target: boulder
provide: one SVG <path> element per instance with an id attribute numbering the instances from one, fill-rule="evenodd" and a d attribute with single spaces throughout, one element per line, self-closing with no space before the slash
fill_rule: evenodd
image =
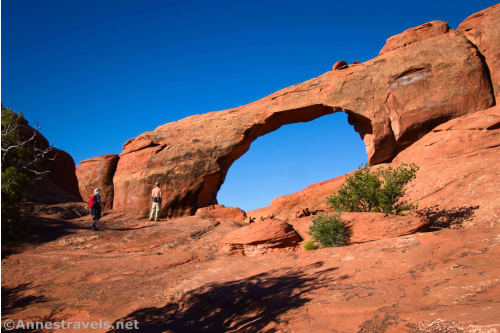
<path id="1" fill-rule="evenodd" d="M 451 31 L 429 38 L 418 40 L 368 61 L 342 70 L 331 71 L 305 82 L 279 91 L 253 103 L 232 109 L 193 116 L 160 126 L 126 142 L 123 148 L 114 178 L 114 209 L 133 211 L 145 216 L 149 209 L 149 192 L 155 181 L 160 181 L 165 194 L 162 216 L 193 215 L 197 208 L 217 204 L 216 196 L 232 163 L 246 152 L 255 139 L 288 124 L 307 121 L 335 112 L 346 112 L 350 123 L 364 140 L 370 164 L 391 160 L 400 151 L 419 139 L 434 127 L 448 120 L 489 107 L 494 103 L 487 70 L 477 50 L 461 32 Z"/>
<path id="2" fill-rule="evenodd" d="M 449 27 L 447 23 L 443 21 L 436 20 L 408 29 L 401 33 L 391 37 L 387 39 L 386 43 L 380 52 L 379 55 L 407 46 L 413 43 L 440 35 L 448 33 Z"/>
<path id="3" fill-rule="evenodd" d="M 332 68 L 333 71 L 337 70 L 344 69 L 348 68 L 348 65 L 346 61 L 339 61 L 335 63 Z"/>
<path id="4" fill-rule="evenodd" d="M 459 25 L 457 30 L 465 34 L 465 35 L 478 49 L 481 53 L 488 67 L 495 96 L 498 102 L 500 95 L 500 23 L 500 5 L 499 3 L 470 16 Z"/>
<path id="5" fill-rule="evenodd" d="M 110 154 L 96 157 L 82 161 L 76 168 L 76 175 L 78 179 L 78 183 L 79 191 L 83 199 L 87 201 L 93 193 L 94 189 L 97 188 L 101 189 L 101 196 L 104 203 L 104 209 L 111 209 L 113 206 L 114 191 L 113 182 L 113 178 L 119 158 L 119 156 L 115 154 Z"/>
<path id="6" fill-rule="evenodd" d="M 279 220 L 270 219 L 250 224 L 227 234 L 221 241 L 221 245 L 220 250 L 227 254 L 239 254 L 248 256 L 268 253 L 273 252 L 284 252 L 294 250 L 298 244 L 303 240 L 293 228 L 290 224 Z"/>
<path id="7" fill-rule="evenodd" d="M 196 216 L 204 217 L 208 217 L 228 219 L 235 221 L 239 221 L 241 222 L 245 220 L 247 216 L 245 212 L 241 209 L 236 207 L 226 207 L 222 205 L 212 205 L 207 207 L 199 208 L 196 212 Z"/>
<path id="8" fill-rule="evenodd" d="M 359 213 L 343 212 L 340 219 L 344 220 L 351 229 L 352 233 L 350 240 L 351 244 L 355 244 L 384 239 L 408 235 L 418 232 L 427 230 L 429 226 L 429 221 L 422 219 L 417 216 L 406 216 L 388 215 L 381 213 L 363 212 Z M 304 240 L 310 240 L 311 238 L 308 231 L 314 217 L 311 216 L 294 219 L 289 222 Z"/>

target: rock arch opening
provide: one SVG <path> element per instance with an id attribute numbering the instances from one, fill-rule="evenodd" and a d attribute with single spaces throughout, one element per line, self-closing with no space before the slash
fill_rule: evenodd
<path id="1" fill-rule="evenodd" d="M 248 211 L 269 205 L 275 197 L 290 193 L 296 192 L 311 184 L 333 178 L 351 171 L 368 160 L 364 142 L 360 136 L 371 133 L 371 126 L 369 121 L 360 118 L 349 112 L 338 112 L 331 114 L 336 109 L 321 110 L 326 114 L 309 121 L 297 120 L 297 118 L 278 119 L 279 123 L 285 123 L 288 125 L 262 135 L 251 144 L 251 149 L 236 160 L 227 173 L 226 177 L 217 195 L 218 203 L 228 206 L 236 206 Z"/>

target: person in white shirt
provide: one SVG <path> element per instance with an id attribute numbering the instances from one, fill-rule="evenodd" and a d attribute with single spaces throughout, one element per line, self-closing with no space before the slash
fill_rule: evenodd
<path id="1" fill-rule="evenodd" d="M 162 192 L 160 188 L 160 183 L 156 182 L 154 187 L 152 191 L 152 206 L 149 221 L 153 221 L 153 217 L 157 222 L 159 219 L 160 210 L 161 208 Z"/>

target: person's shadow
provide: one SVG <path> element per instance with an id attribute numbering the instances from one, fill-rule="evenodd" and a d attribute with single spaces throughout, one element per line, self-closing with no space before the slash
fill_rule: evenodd
<path id="1" fill-rule="evenodd" d="M 338 268 L 333 268 L 322 270 L 313 273 L 309 272 L 322 266 L 322 261 L 299 269 L 287 268 L 268 272 L 233 281 L 208 284 L 197 289 L 184 296 L 177 302 L 169 303 L 162 307 L 155 307 L 139 309 L 114 322 L 115 326 L 118 322 L 137 321 L 140 332 L 211 332 L 215 333 L 228 332 L 274 332 L 273 323 L 279 323 L 279 316 L 292 309 L 301 307 L 310 300 L 306 295 L 310 291 L 330 285 L 335 281 L 346 279 L 348 275 L 334 278 L 326 274 Z M 108 332 L 124 332 L 128 331 L 114 328 Z"/>

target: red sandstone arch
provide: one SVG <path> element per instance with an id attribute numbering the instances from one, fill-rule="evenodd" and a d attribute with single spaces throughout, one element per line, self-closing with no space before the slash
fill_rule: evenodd
<path id="1" fill-rule="evenodd" d="M 462 34 L 451 31 L 427 39 L 416 41 L 407 46 L 390 50 L 367 62 L 350 66 L 346 69 L 332 71 L 300 84 L 279 91 L 253 103 L 237 108 L 193 116 L 161 126 L 127 142 L 121 155 L 113 181 L 115 195 L 113 208 L 119 210 L 131 210 L 145 215 L 150 208 L 149 192 L 154 181 L 162 182 L 165 198 L 162 213 L 169 216 L 193 214 L 197 208 L 216 203 L 216 196 L 232 163 L 246 152 L 253 140 L 286 124 L 309 121 L 330 113 L 343 111 L 349 115 L 349 121 L 364 140 L 370 164 L 390 160 L 400 151 L 419 138 L 439 123 L 455 117 L 491 106 L 494 102 L 486 66 L 477 51 Z"/>

